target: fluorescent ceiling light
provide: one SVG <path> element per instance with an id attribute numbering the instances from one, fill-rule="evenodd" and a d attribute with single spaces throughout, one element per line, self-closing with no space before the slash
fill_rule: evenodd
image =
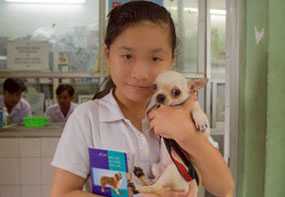
<path id="1" fill-rule="evenodd" d="M 28 3 L 45 4 L 83 4 L 87 1 L 85 0 L 5 0 L 6 2 L 21 3 Z"/>
<path id="2" fill-rule="evenodd" d="M 213 15 L 218 15 L 225 16 L 226 14 L 226 10 L 210 9 L 210 14 Z M 188 11 L 196 13 L 198 13 L 198 9 L 196 8 L 192 8 L 186 7 L 188 8 L 184 8 L 184 11 Z M 173 7 L 170 7 L 171 10 L 177 10 L 177 7 L 171 6 Z"/>
<path id="3" fill-rule="evenodd" d="M 226 11 L 225 10 L 211 9 L 210 10 L 210 14 L 217 15 L 226 15 Z"/>

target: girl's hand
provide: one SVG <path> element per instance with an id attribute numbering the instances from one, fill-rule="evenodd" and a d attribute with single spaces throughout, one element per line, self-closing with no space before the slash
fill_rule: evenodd
<path id="1" fill-rule="evenodd" d="M 197 131 L 192 120 L 191 113 L 190 115 L 191 108 L 193 105 L 194 99 L 190 99 L 180 106 L 174 107 L 165 106 L 161 105 L 159 108 L 152 111 L 148 114 L 148 118 L 150 119 L 150 125 L 153 130 L 154 130 L 155 134 L 159 135 L 163 137 L 170 138 L 176 140 L 177 142 L 190 139 L 191 141 L 191 136 L 196 133 L 197 133 Z"/>

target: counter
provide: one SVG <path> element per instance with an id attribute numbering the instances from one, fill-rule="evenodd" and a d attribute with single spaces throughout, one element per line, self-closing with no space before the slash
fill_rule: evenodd
<path id="1" fill-rule="evenodd" d="M 50 192 L 50 187 L 52 180 L 54 170 L 50 164 L 57 146 L 57 144 L 62 132 L 63 124 L 51 124 L 43 128 L 26 128 L 22 126 L 16 126 L 8 128 L 0 128 L 0 197 L 16 197 L 20 196 L 25 197 L 48 197 Z"/>
<path id="2" fill-rule="evenodd" d="M 0 128 L 0 138 L 21 137 L 60 137 L 63 129 L 64 125 L 63 123 L 52 123 L 42 128 L 26 128 L 23 126 L 12 126 L 5 128 Z"/>

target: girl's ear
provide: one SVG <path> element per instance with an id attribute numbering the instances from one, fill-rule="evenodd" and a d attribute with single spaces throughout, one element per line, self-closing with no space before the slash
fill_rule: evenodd
<path id="1" fill-rule="evenodd" d="M 208 81 L 208 79 L 206 78 L 202 78 L 204 79 L 199 79 L 189 80 L 188 83 L 188 88 L 190 91 L 190 93 L 196 92 L 200 89 L 206 86 L 206 85 Z"/>
<path id="2" fill-rule="evenodd" d="M 105 60 L 106 60 L 107 65 L 107 69 L 109 70 L 110 60 L 110 50 L 105 44 L 104 46 L 104 50 L 103 51 Z"/>
<path id="3" fill-rule="evenodd" d="M 104 55 L 107 61 L 109 59 L 110 51 L 110 50 L 105 44 L 104 47 Z"/>

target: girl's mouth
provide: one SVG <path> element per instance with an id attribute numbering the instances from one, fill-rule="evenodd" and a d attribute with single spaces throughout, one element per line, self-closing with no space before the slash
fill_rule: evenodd
<path id="1" fill-rule="evenodd" d="M 152 86 L 142 85 L 130 84 L 126 84 L 129 86 L 142 89 L 148 89 L 152 88 Z"/>

